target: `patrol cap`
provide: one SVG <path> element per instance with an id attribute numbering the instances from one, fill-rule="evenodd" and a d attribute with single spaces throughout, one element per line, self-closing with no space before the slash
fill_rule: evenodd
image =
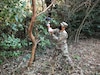
<path id="1" fill-rule="evenodd" d="M 61 22 L 61 24 L 60 22 L 61 26 L 64 26 L 65 28 L 69 25 L 65 22 Z"/>

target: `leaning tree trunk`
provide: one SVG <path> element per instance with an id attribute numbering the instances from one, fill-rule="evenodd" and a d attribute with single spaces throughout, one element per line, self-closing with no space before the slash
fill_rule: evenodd
<path id="1" fill-rule="evenodd" d="M 94 4 L 91 8 L 90 7 L 89 5 L 89 8 L 87 8 L 86 12 L 87 10 L 88 12 L 87 11 L 86 15 L 83 20 L 78 29 L 77 30 L 75 37 L 75 42 L 78 42 L 80 33 L 82 29 L 85 24 L 84 23 L 87 18 L 94 8 L 97 4 L 97 2 L 98 4 L 100 0 L 96 0 Z M 90 8 L 90 11 L 89 9 Z"/>
<path id="2" fill-rule="evenodd" d="M 35 7 L 36 0 L 32 0 L 32 10 L 33 14 L 31 20 L 28 30 L 28 34 L 31 40 L 33 45 L 32 46 L 32 52 L 31 57 L 29 61 L 28 66 L 32 66 L 31 65 L 34 59 L 36 47 L 37 45 L 35 37 L 32 33 L 32 31 L 34 24 L 36 16 L 36 5 Z"/>

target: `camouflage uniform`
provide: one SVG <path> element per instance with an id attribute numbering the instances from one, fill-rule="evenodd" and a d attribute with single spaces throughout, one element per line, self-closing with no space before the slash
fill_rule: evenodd
<path id="1" fill-rule="evenodd" d="M 52 36 L 56 43 L 56 50 L 54 51 L 61 50 L 63 54 L 62 55 L 66 57 L 66 60 L 70 63 L 72 63 L 72 61 L 70 57 L 69 58 L 68 48 L 67 41 L 68 35 L 66 31 L 65 30 L 61 32 L 59 29 L 53 29 L 54 34 L 52 34 Z"/>

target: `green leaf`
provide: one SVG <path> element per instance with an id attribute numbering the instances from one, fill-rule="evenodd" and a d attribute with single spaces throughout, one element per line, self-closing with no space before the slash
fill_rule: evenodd
<path id="1" fill-rule="evenodd" d="M 23 20 L 23 18 L 18 19 L 20 20 L 21 23 Z"/>
<path id="2" fill-rule="evenodd" d="M 79 55 L 75 55 L 74 58 L 78 60 L 80 60 L 81 57 Z"/>
<path id="3" fill-rule="evenodd" d="M 4 61 L 0 59 L 0 64 L 4 63 L 2 62 Z"/>
<path id="4" fill-rule="evenodd" d="M 100 29 L 100 25 L 99 25 L 96 27 Z"/>
<path id="5" fill-rule="evenodd" d="M 14 31 L 18 31 L 17 26 L 18 25 L 14 24 L 13 23 L 12 28 Z"/>
<path id="6" fill-rule="evenodd" d="M 18 23 L 18 15 L 17 16 L 16 14 L 15 19 Z"/>

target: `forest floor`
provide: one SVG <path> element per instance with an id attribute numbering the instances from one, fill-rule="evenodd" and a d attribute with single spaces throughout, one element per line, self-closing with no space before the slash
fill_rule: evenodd
<path id="1" fill-rule="evenodd" d="M 100 75 L 100 40 L 96 39 L 95 39 L 91 38 L 93 39 L 88 39 L 80 40 L 80 42 L 76 44 L 76 43 L 69 44 L 69 53 L 71 58 L 72 58 L 74 65 L 74 69 L 71 68 L 70 65 L 67 64 L 64 59 L 61 55 L 57 56 L 58 59 L 54 61 L 56 61 L 56 65 L 54 66 L 52 66 L 52 64 L 51 60 L 54 48 L 49 48 L 45 50 L 42 50 L 42 52 L 36 52 L 36 59 L 35 61 L 30 68 L 28 68 L 26 67 L 28 62 L 29 58 L 31 52 L 29 50 L 25 50 L 25 51 L 22 55 L 17 58 L 11 59 L 9 60 L 5 58 L 6 62 L 1 65 L 0 66 L 0 75 L 52 75 L 52 69 L 55 68 L 54 71 L 54 75 Z"/>

